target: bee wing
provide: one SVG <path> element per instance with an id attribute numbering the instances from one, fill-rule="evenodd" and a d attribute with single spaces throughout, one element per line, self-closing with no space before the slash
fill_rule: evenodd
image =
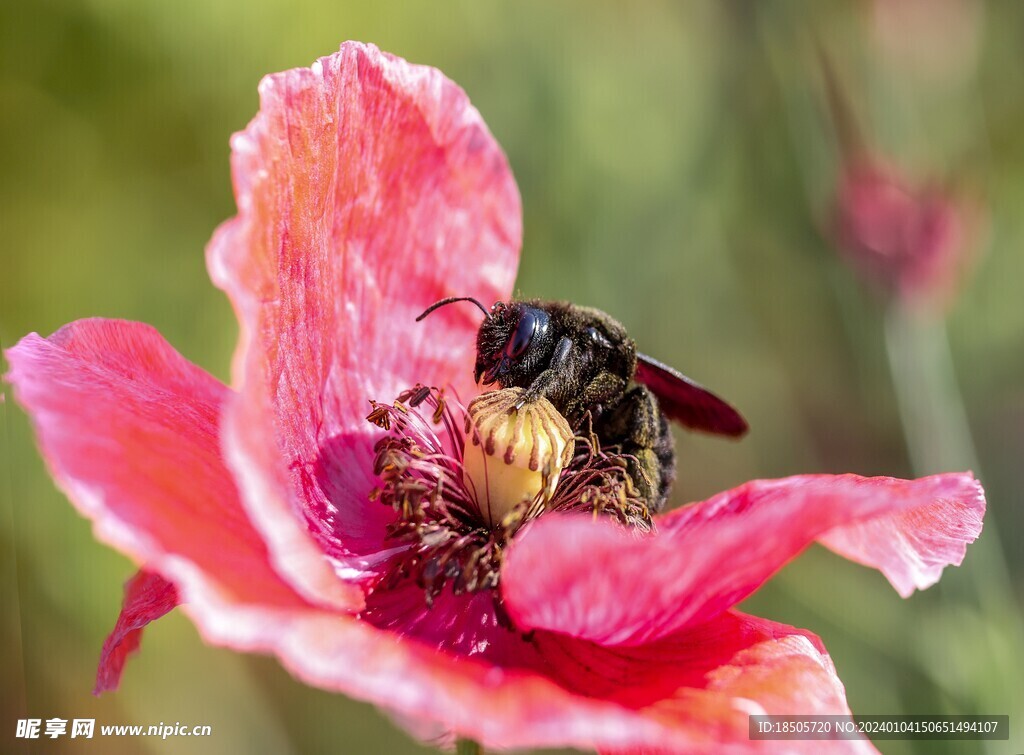
<path id="1" fill-rule="evenodd" d="M 661 410 L 670 418 L 691 429 L 734 437 L 740 437 L 748 431 L 748 424 L 736 409 L 725 401 L 669 366 L 643 354 L 637 354 L 638 361 L 634 380 L 649 387 L 658 399 Z"/>

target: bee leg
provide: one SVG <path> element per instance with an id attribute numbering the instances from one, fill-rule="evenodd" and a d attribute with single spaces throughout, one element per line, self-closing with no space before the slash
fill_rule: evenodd
<path id="1" fill-rule="evenodd" d="M 632 388 L 623 395 L 622 399 L 601 417 L 597 424 L 596 431 L 603 444 L 620 446 L 621 452 L 635 458 L 627 461 L 627 469 L 638 492 L 647 502 L 651 513 L 656 513 L 663 508 L 675 478 L 675 464 L 674 441 L 668 421 L 659 408 L 655 396 L 646 386 L 639 385 Z"/>
<path id="2" fill-rule="evenodd" d="M 571 340 L 567 336 L 563 336 L 556 346 L 555 351 L 548 368 L 541 372 L 531 383 L 515 406 L 516 410 L 543 397 L 554 399 L 551 394 L 563 391 L 566 383 L 571 381 L 571 376 L 579 372 L 578 356 Z"/>
<path id="3" fill-rule="evenodd" d="M 568 403 L 566 411 L 567 418 L 575 425 L 588 408 L 595 419 L 600 416 L 608 405 L 615 397 L 623 394 L 627 383 L 619 376 L 607 371 L 598 374 L 590 383 L 585 386 L 580 394 Z"/>

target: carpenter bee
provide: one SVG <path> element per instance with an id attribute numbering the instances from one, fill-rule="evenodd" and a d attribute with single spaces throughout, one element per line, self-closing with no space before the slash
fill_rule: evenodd
<path id="1" fill-rule="evenodd" d="M 473 297 L 451 297 L 436 302 L 417 318 L 418 322 L 439 307 L 459 301 L 471 301 L 485 313 L 477 334 L 475 376 L 478 383 L 525 389 L 519 407 L 545 396 L 578 431 L 588 416 L 594 433 L 603 445 L 619 447 L 629 460 L 627 464 L 632 481 L 653 514 L 662 509 L 675 478 L 675 453 L 668 418 L 691 429 L 734 437 L 743 436 L 749 425 L 733 406 L 670 367 L 636 351 L 636 344 L 619 322 L 600 310 L 559 301 L 535 300 L 497 302 L 489 310 Z"/>

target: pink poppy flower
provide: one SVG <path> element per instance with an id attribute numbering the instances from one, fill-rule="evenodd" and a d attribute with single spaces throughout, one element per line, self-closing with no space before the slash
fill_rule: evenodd
<path id="1" fill-rule="evenodd" d="M 347 42 L 339 53 L 262 81 L 260 113 L 231 143 L 238 215 L 218 229 L 208 249 L 209 269 L 235 306 L 242 328 L 230 389 L 190 363 L 146 324 L 104 320 L 75 321 L 48 338 L 30 334 L 8 353 L 16 396 L 31 416 L 51 472 L 103 541 L 127 554 L 145 570 L 127 585 L 123 613 L 104 649 L 96 688 L 111 689 L 143 626 L 180 602 L 206 641 L 242 651 L 274 654 L 298 679 L 382 705 L 420 733 L 445 730 L 494 747 L 576 746 L 607 751 L 724 751 L 773 746 L 747 740 L 748 713 L 848 713 L 843 687 L 820 640 L 810 632 L 744 614 L 734 606 L 813 541 L 882 572 L 903 596 L 935 582 L 946 564 L 959 564 L 982 526 L 984 495 L 969 473 L 910 480 L 811 475 L 751 483 L 654 519 L 653 531 L 644 534 L 610 516 L 574 515 L 572 493 L 592 478 L 568 478 L 559 512 L 541 512 L 498 543 L 479 520 L 466 524 L 465 489 L 439 491 L 438 480 L 456 481 L 462 442 L 457 396 L 473 396 L 475 310 L 449 306 L 418 325 L 413 320 L 430 302 L 456 293 L 494 302 L 511 296 L 520 242 L 520 204 L 505 158 L 463 92 L 435 69 L 411 65 L 368 46 Z M 402 469 L 410 469 L 432 494 L 422 530 L 441 534 L 411 543 L 408 517 L 382 500 L 401 500 Z M 378 403 L 373 414 L 389 431 L 367 422 L 368 400 L 389 401 L 416 384 L 444 387 L 447 404 L 434 391 L 402 404 Z M 825 743 L 839 750 L 873 751 L 866 740 Z M 448 581 L 427 598 L 427 589 L 438 575 Z"/>
<path id="2" fill-rule="evenodd" d="M 948 299 L 973 260 L 979 221 L 977 207 L 937 187 L 913 187 L 897 170 L 874 159 L 854 158 L 849 161 L 840 179 L 835 202 L 835 227 L 839 249 L 854 268 L 872 284 L 901 299 L 914 303 L 942 303 Z"/>

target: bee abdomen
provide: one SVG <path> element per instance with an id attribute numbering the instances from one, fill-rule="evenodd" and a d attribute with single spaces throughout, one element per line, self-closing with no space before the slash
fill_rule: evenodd
<path id="1" fill-rule="evenodd" d="M 636 463 L 630 462 L 628 470 L 636 489 L 646 501 L 651 513 L 657 513 L 663 508 L 676 477 L 674 441 L 668 421 L 659 408 L 655 396 L 646 386 L 637 385 L 627 391 L 619 401 L 599 421 L 595 429 L 603 445 L 618 445 L 623 453 L 636 458 Z"/>

